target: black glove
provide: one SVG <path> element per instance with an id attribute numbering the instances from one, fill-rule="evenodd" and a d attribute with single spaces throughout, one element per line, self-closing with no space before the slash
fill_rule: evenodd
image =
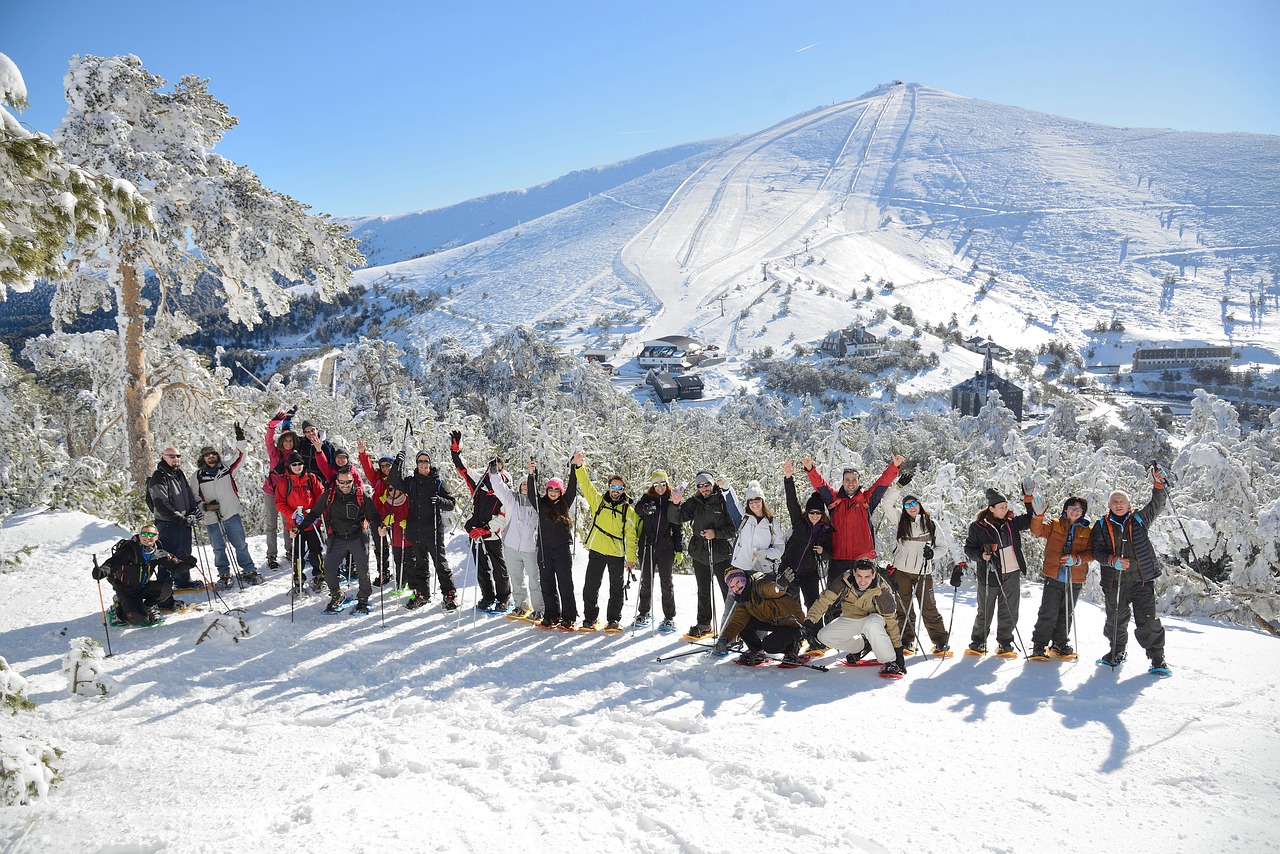
<path id="1" fill-rule="evenodd" d="M 905 487 L 911 482 L 914 476 L 914 470 L 900 472 L 898 479 L 899 485 Z"/>
<path id="2" fill-rule="evenodd" d="M 925 544 L 922 551 L 924 560 L 928 561 L 934 559 L 934 550 L 931 544 Z"/>
<path id="3" fill-rule="evenodd" d="M 197 511 L 193 511 L 186 514 L 184 518 L 187 524 L 193 526 L 198 523 L 201 517 Z"/>
<path id="4" fill-rule="evenodd" d="M 243 428 L 239 422 L 235 422 L 233 425 L 234 429 L 235 437 L 237 441 L 243 441 L 246 437 Z"/>
<path id="5" fill-rule="evenodd" d="M 282 420 L 286 419 L 286 414 L 284 410 L 280 410 L 273 416 L 273 420 Z"/>
<path id="6" fill-rule="evenodd" d="M 106 568 L 99 566 L 95 566 L 92 570 L 92 577 L 96 580 L 101 580 L 109 577 L 109 572 Z"/>
<path id="7" fill-rule="evenodd" d="M 806 620 L 803 624 L 802 627 L 805 638 L 811 642 L 811 644 L 817 642 L 818 638 L 818 627 L 814 622 Z"/>
<path id="8" fill-rule="evenodd" d="M 783 587 L 789 587 L 795 578 L 795 570 L 790 567 L 783 567 L 777 574 L 777 583 Z"/>
<path id="9" fill-rule="evenodd" d="M 966 561 L 960 561 L 954 567 L 950 579 L 950 585 L 956 588 L 960 586 L 963 576 L 963 572 L 967 565 Z"/>
<path id="10" fill-rule="evenodd" d="M 298 409 L 298 405 L 294 405 L 286 412 L 286 416 L 290 419 L 295 415 Z"/>
<path id="11" fill-rule="evenodd" d="M 899 647 L 895 649 L 896 659 L 895 657 L 895 662 L 899 668 L 901 668 L 905 673 L 906 668 L 903 648 Z"/>
<path id="12" fill-rule="evenodd" d="M 179 566 L 183 569 L 191 569 L 197 567 L 197 559 L 193 557 L 187 557 L 189 558 L 178 559 Z"/>

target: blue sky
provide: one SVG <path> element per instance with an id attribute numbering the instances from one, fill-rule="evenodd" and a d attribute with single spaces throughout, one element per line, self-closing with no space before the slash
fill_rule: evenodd
<path id="1" fill-rule="evenodd" d="M 71 54 L 137 54 L 149 70 L 173 81 L 185 73 L 211 78 L 210 89 L 241 121 L 217 150 L 255 170 L 268 185 L 333 214 L 395 213 L 445 205 L 490 192 L 534 185 L 573 170 L 609 163 L 673 144 L 759 130 L 815 106 L 853 99 L 882 82 L 899 78 L 974 97 L 1105 124 L 1280 134 L 1280 53 L 1272 42 L 1280 29 L 1280 2 L 1273 0 L 998 2 L 773 2 L 704 0 L 623 2 L 343 2 L 224 2 L 216 4 L 0 0 L 0 47 L 24 73 L 32 106 L 20 118 L 51 133 L 63 114 L 62 79 Z"/>

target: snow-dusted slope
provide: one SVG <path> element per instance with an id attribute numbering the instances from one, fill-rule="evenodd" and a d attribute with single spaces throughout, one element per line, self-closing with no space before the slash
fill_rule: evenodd
<path id="1" fill-rule="evenodd" d="M 1233 341 L 1259 362 L 1280 363 L 1280 329 L 1276 275 L 1280 259 L 1280 138 L 1262 135 L 1189 133 L 1099 126 L 906 84 L 882 87 L 855 101 L 817 109 L 735 142 L 690 173 L 674 169 L 633 181 L 604 196 L 419 262 L 363 271 L 363 282 L 385 277 L 409 287 L 452 292 L 437 316 L 423 315 L 420 328 L 454 330 L 567 315 L 575 326 L 619 307 L 639 307 L 645 314 L 630 343 L 654 334 L 691 332 L 734 352 L 818 339 L 829 330 L 903 302 L 923 321 L 948 322 L 954 314 L 963 334 L 989 334 L 1010 348 L 1062 338 L 1085 351 L 1092 326 L 1117 314 L 1128 329 L 1129 348 L 1139 339 Z M 935 370 L 934 383 L 947 384 L 975 367 L 965 360 Z"/>
<path id="2" fill-rule="evenodd" d="M 0 537 L 38 547 L 21 565 L 0 574 L 0 654 L 29 679 L 37 710 L 2 719 L 6 734 L 25 733 L 64 748 L 64 782 L 43 803 L 0 809 L 0 838 L 11 852 L 435 851 L 888 852 L 1123 850 L 1255 852 L 1269 849 L 1280 814 L 1276 640 L 1260 633 L 1203 621 L 1166 619 L 1171 680 L 1149 677 L 1139 659 L 1114 672 L 1091 663 L 1105 649 L 1100 608 L 1081 604 L 1079 638 L 1084 660 L 1070 665 L 962 657 L 939 663 L 912 656 L 905 680 L 889 683 L 868 668 L 834 668 L 829 672 L 744 668 L 702 655 L 659 664 L 653 660 L 684 645 L 649 632 L 611 636 L 544 632 L 500 618 L 387 609 L 387 618 L 323 617 L 317 596 L 305 599 L 291 623 L 285 578 L 230 596 L 255 633 L 240 644 L 195 643 L 203 615 L 185 613 L 152 630 L 116 630 L 105 672 L 123 685 L 118 694 L 101 700 L 69 695 L 58 665 L 73 637 L 102 635 L 89 554 L 103 555 L 120 532 L 85 515 L 23 512 L 7 519 Z M 964 587 L 954 614 L 955 638 L 962 639 L 974 620 L 972 587 Z M 460 541 L 450 554 L 466 601 L 474 601 Z M 693 610 L 692 579 L 679 576 L 676 601 L 683 621 Z M 1024 638 L 1039 595 L 1027 583 L 1022 604 Z"/>

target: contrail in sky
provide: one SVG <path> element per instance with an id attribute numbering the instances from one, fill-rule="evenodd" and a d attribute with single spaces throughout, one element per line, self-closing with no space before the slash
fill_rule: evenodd
<path id="1" fill-rule="evenodd" d="M 819 45 L 821 43 L 814 43 L 796 50 L 797 53 L 805 51 L 810 49 Z"/>

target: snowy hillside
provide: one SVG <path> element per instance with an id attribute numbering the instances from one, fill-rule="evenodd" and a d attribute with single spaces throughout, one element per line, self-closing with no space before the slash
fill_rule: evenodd
<path id="1" fill-rule="evenodd" d="M 114 630 L 105 670 L 122 688 L 104 700 L 71 695 L 59 664 L 73 638 L 103 635 L 89 555 L 104 555 L 121 530 L 81 514 L 26 512 L 7 518 L 0 536 L 35 549 L 0 575 L 0 654 L 28 678 L 37 709 L 4 719 L 3 735 L 25 734 L 61 747 L 63 782 L 36 805 L 0 809 L 0 837 L 7 852 L 435 851 L 856 852 L 1086 851 L 1253 852 L 1271 849 L 1280 815 L 1280 740 L 1275 638 L 1207 621 L 1166 618 L 1172 679 L 1154 680 L 1136 660 L 1113 672 L 1091 663 L 1104 649 L 1098 604 L 1080 605 L 1079 643 L 1086 657 L 1073 665 L 962 657 L 938 663 L 915 655 L 902 682 L 881 680 L 873 669 L 833 667 L 830 671 L 750 669 L 700 654 L 663 664 L 653 660 L 684 645 L 646 631 L 614 636 L 548 633 L 497 617 L 407 612 L 388 601 L 387 617 L 322 616 L 317 596 L 304 600 L 291 623 L 286 581 L 277 573 L 264 586 L 228 596 L 254 631 L 245 642 L 195 644 L 206 615 L 188 612 L 154 629 Z M 973 624 L 973 590 L 965 586 L 954 611 L 954 638 Z M 682 620 L 687 621 L 694 597 L 691 578 L 680 576 L 676 593 Z M 1026 638 L 1039 590 L 1024 583 L 1022 630 Z M 449 557 L 463 583 L 462 542 L 454 540 Z"/>
<path id="2" fill-rule="evenodd" d="M 670 167 L 544 217 L 430 257 L 361 271 L 360 282 L 380 281 L 445 296 L 437 310 L 408 321 L 421 339 L 448 331 L 475 346 L 511 322 L 548 322 L 572 346 L 588 343 L 605 330 L 632 355 L 648 336 L 685 332 L 725 348 L 729 373 L 750 349 L 814 342 L 835 328 L 860 320 L 881 334 L 911 334 L 901 323 L 874 322 L 875 310 L 907 306 L 922 323 L 956 322 L 962 335 L 986 334 L 1010 349 L 1062 339 L 1081 353 L 1105 346 L 1090 335 L 1096 323 L 1118 317 L 1127 329 L 1119 342 L 1106 342 L 1107 356 L 1128 354 L 1139 340 L 1233 342 L 1252 363 L 1280 365 L 1280 293 L 1275 273 L 1280 261 L 1280 137 L 1105 127 L 958 96 L 916 84 L 884 86 L 857 100 L 804 113 L 710 154 L 696 172 Z M 920 346 L 942 358 L 916 387 L 943 389 L 977 368 L 977 361 L 924 334 Z M 578 330 L 606 313 L 613 316 L 602 328 Z"/>

